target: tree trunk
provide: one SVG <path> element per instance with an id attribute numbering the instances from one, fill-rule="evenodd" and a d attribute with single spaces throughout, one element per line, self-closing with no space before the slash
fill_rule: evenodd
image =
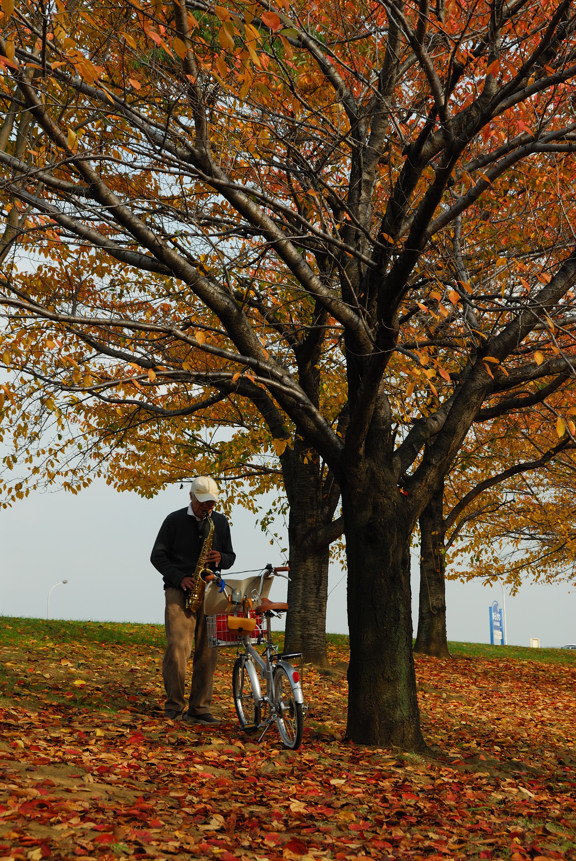
<path id="1" fill-rule="evenodd" d="M 328 666 L 328 660 L 326 640 L 326 617 L 328 582 L 329 546 L 312 550 L 307 542 L 298 540 L 298 535 L 309 531 L 311 524 L 305 517 L 305 512 L 295 511 L 291 508 L 289 521 L 291 579 L 288 585 L 288 602 L 290 610 L 287 615 L 286 626 L 285 647 L 287 651 L 302 652 L 304 660 L 320 667 Z"/>
<path id="2" fill-rule="evenodd" d="M 414 751 L 426 749 L 420 724 L 412 646 L 410 567 L 410 541 L 413 524 L 409 503 L 399 492 L 394 481 L 382 475 L 382 470 L 374 468 L 369 475 L 347 476 L 341 493 L 346 530 L 348 570 L 348 614 L 350 637 L 349 692 L 347 738 L 356 743 L 386 747 L 395 746 Z"/>
<path id="3" fill-rule="evenodd" d="M 442 658 L 450 657 L 448 646 L 446 624 L 445 567 L 443 507 L 444 485 L 442 483 L 419 518 L 421 538 L 420 555 L 420 580 L 418 630 L 414 650 L 432 656 Z"/>
<path id="4" fill-rule="evenodd" d="M 330 542 L 323 537 L 332 520 L 339 494 L 326 493 L 318 457 L 308 453 L 308 449 L 300 449 L 297 440 L 293 449 L 282 457 L 283 476 L 289 504 L 289 544 L 290 578 L 288 586 L 288 603 L 290 608 L 287 614 L 285 644 L 286 651 L 302 652 L 304 660 L 318 666 L 328 666 L 326 639 L 326 619 Z"/>

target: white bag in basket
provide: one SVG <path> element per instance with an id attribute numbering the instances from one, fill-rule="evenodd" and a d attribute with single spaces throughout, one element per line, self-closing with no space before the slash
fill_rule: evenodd
<path id="1" fill-rule="evenodd" d="M 273 580 L 271 576 L 263 580 L 261 595 L 258 595 L 261 579 L 260 575 L 242 579 L 223 578 L 226 586 L 226 591 L 220 591 L 220 585 L 214 581 L 209 582 L 206 586 L 204 598 L 204 615 L 214 615 L 227 613 L 230 608 L 227 596 L 232 590 L 238 590 L 243 598 L 249 598 L 252 602 L 254 610 L 258 607 L 262 599 L 268 597 Z"/>

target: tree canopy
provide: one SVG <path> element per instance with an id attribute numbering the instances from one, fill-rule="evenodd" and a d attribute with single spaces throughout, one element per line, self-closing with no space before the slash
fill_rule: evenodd
<path id="1" fill-rule="evenodd" d="M 342 495 L 347 554 L 350 644 L 348 733 L 357 742 L 422 747 L 411 647 L 409 552 L 411 530 L 450 468 L 480 409 L 528 408 L 546 398 L 551 379 L 574 372 L 574 200 L 576 21 L 571 0 L 418 3 L 384 0 L 277 3 L 232 0 L 213 6 L 200 2 L 48 0 L 41 2 L 3 0 L 0 43 L 0 185 L 5 223 L 0 301 L 5 316 L 1 355 L 18 379 L 30 376 L 47 384 L 45 406 L 50 409 L 50 384 L 67 393 L 70 419 L 77 420 L 101 393 L 130 392 L 134 401 L 200 415 L 226 401 L 226 410 L 256 409 L 280 461 L 292 457 L 323 465 L 322 494 L 332 481 Z M 6 383 L 4 409 L 8 415 L 17 397 Z M 295 499 L 306 487 L 294 478 Z"/>

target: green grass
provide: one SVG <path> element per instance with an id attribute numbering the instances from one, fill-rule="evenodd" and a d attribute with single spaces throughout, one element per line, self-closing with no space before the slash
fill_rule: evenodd
<path id="1" fill-rule="evenodd" d="M 84 621 L 68 621 L 0 616 L 0 644 L 7 645 L 26 642 L 46 645 L 65 642 L 152 646 L 159 649 L 164 647 L 164 625 Z M 497 646 L 475 643 L 449 642 L 449 649 L 452 656 L 484 659 L 529 660 L 546 663 L 567 663 L 571 665 L 576 662 L 576 651 L 547 648 L 534 648 L 514 646 Z M 345 648 L 350 642 L 347 634 L 326 634 L 328 645 Z M 282 641 L 282 632 L 278 632 L 277 640 Z"/>
<path id="2" fill-rule="evenodd" d="M 162 625 L 84 621 L 45 620 L 38 619 L 0 616 L 0 646 L 33 641 L 37 644 L 49 644 L 55 642 L 96 643 L 126 645 L 131 644 L 152 646 L 160 648 L 164 645 L 164 629 Z"/>
<path id="3" fill-rule="evenodd" d="M 449 642 L 450 654 L 454 657 L 472 657 L 492 660 L 497 659 L 531 661 L 558 664 L 571 664 L 576 663 L 576 650 L 567 650 L 556 648 L 536 648 L 516 646 L 501 646 L 471 643 Z"/>

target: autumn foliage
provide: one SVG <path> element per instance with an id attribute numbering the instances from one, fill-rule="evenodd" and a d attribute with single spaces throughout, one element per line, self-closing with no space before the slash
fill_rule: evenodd
<path id="1" fill-rule="evenodd" d="M 302 517 L 290 532 L 293 549 L 329 533 L 339 493 L 347 551 L 350 654 L 348 733 L 356 742 L 423 749 L 412 654 L 410 546 L 416 523 L 454 466 L 475 421 L 548 404 L 551 393 L 567 393 L 550 426 L 559 439 L 575 432 L 569 390 L 576 361 L 574 299 L 576 285 L 574 80 L 576 76 L 576 14 L 572 0 L 536 0 L 423 3 L 399 0 L 277 2 L 230 0 L 209 7 L 203 2 L 57 0 L 53 3 L 2 0 L 0 27 L 0 151 L 2 360 L 8 379 L 3 389 L 8 471 L 24 468 L 33 484 L 39 473 L 57 481 L 61 447 L 85 457 L 85 433 L 92 469 L 103 465 L 102 437 L 117 446 L 116 470 L 150 452 L 141 424 L 169 419 L 168 439 L 180 429 L 172 420 L 187 417 L 192 439 L 227 423 L 279 462 L 291 509 Z M 43 453 L 44 421 L 53 421 L 55 443 Z M 72 468 L 63 478 L 73 490 L 89 478 Z M 304 561 L 296 560 L 294 583 L 307 583 Z M 26 494 L 26 480 L 15 475 L 13 494 Z M 39 446 L 40 465 L 29 452 L 29 440 Z"/>
<path id="2" fill-rule="evenodd" d="M 333 672 L 305 671 L 306 697 L 310 705 L 303 745 L 298 752 L 283 751 L 273 730 L 260 742 L 240 732 L 230 697 L 231 654 L 220 654 L 215 705 L 224 722 L 216 731 L 165 721 L 161 715 L 161 630 L 147 626 L 36 622 L 4 618 L 1 654 L 4 668 L 0 683 L 0 776 L 0 858 L 39 861 L 44 858 L 152 858 L 293 861 L 297 859 L 510 859 L 514 861 L 574 858 L 576 825 L 573 688 L 576 681 L 576 663 L 570 653 L 486 647 L 490 657 L 467 654 L 464 646 L 455 647 L 456 657 L 449 661 L 418 657 L 417 676 L 424 726 L 431 748 L 420 757 L 376 748 L 362 748 L 344 741 L 346 697 L 342 674 L 348 655 L 346 643 L 330 645 Z"/>

